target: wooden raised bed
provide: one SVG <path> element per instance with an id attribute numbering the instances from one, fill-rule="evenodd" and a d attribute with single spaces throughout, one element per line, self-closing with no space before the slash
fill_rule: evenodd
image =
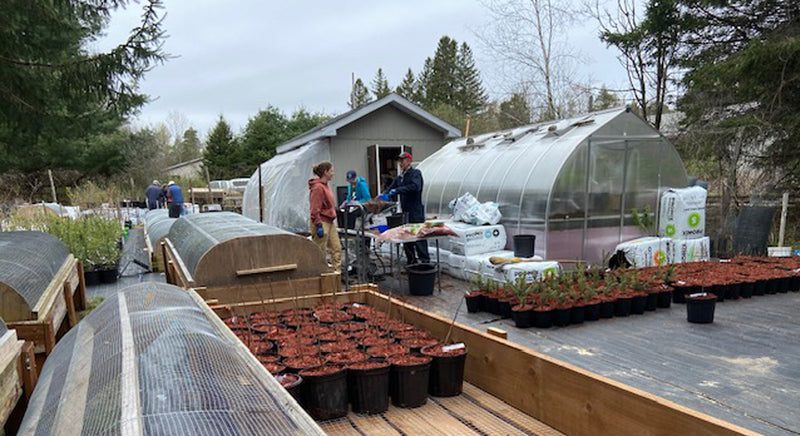
<path id="1" fill-rule="evenodd" d="M 18 337 L 35 343 L 37 353 L 43 352 L 48 355 L 55 345 L 59 331 L 64 323 L 68 329 L 74 327 L 78 321 L 76 311 L 86 309 L 85 286 L 82 263 L 76 260 L 55 237 L 37 232 L 8 232 L 6 244 L 2 253 L 3 268 L 8 268 L 0 285 L 0 316 L 6 323 L 9 329 L 15 329 Z M 53 250 L 59 250 L 57 256 Z M 37 250 L 41 251 L 42 255 L 37 254 Z"/>
<path id="2" fill-rule="evenodd" d="M 23 396 L 29 399 L 35 385 L 37 376 L 36 365 L 32 343 L 18 340 L 16 330 L 6 330 L 0 320 L 0 429 L 5 428 L 13 414 L 20 413 L 18 406 Z"/>
<path id="3" fill-rule="evenodd" d="M 229 212 L 185 216 L 174 223 L 162 246 L 167 282 L 184 288 L 192 288 L 206 300 L 214 300 L 220 303 L 236 303 L 293 297 L 297 295 L 311 295 L 338 292 L 341 286 L 340 274 L 329 273 L 324 255 L 315 244 L 308 239 L 259 223 Z"/>
<path id="4" fill-rule="evenodd" d="M 450 336 L 452 342 L 464 342 L 469 350 L 465 370 L 465 381 L 483 391 L 492 395 L 558 431 L 571 435 L 613 434 L 618 435 L 666 435 L 681 434 L 704 435 L 755 435 L 756 433 L 676 404 L 664 399 L 633 388 L 464 325 L 455 323 Z M 446 337 L 452 321 L 378 293 L 376 285 L 359 285 L 355 291 L 338 294 L 300 297 L 296 303 L 291 298 L 266 303 L 267 310 L 280 310 L 295 307 L 310 307 L 327 302 L 357 302 L 371 305 L 430 332 L 441 340 Z M 265 306 L 260 300 L 246 303 L 211 306 L 219 316 L 243 315 L 264 310 Z"/>

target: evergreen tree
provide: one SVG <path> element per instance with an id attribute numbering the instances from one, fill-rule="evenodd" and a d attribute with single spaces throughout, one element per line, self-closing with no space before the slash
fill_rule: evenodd
<path id="1" fill-rule="evenodd" d="M 594 111 L 608 109 L 614 107 L 620 106 L 621 102 L 619 98 L 613 93 L 611 93 L 605 85 L 602 85 L 601 89 L 599 93 L 595 98 L 591 108 L 590 109 Z"/>
<path id="2" fill-rule="evenodd" d="M 359 77 L 354 83 L 351 92 L 351 97 L 350 104 L 351 110 L 362 106 L 372 101 L 369 91 Z"/>
<path id="3" fill-rule="evenodd" d="M 432 67 L 431 74 L 426 83 L 426 103 L 430 108 L 441 104 L 458 107 L 458 99 L 457 95 L 458 79 L 457 69 L 458 67 L 458 46 L 457 42 L 447 36 L 443 36 L 439 42 L 432 63 Z"/>
<path id="4" fill-rule="evenodd" d="M 183 136 L 177 148 L 178 152 L 178 162 L 185 162 L 197 158 L 201 156 L 201 144 L 198 136 L 198 132 L 193 128 L 189 127 L 183 134 Z"/>
<path id="5" fill-rule="evenodd" d="M 433 58 L 427 57 L 419 74 L 417 81 L 417 87 L 414 101 L 426 108 L 432 106 L 431 97 L 428 92 L 431 86 L 430 82 L 433 74 Z"/>
<path id="6" fill-rule="evenodd" d="M 407 99 L 408 100 L 418 104 L 421 103 L 417 100 L 418 94 L 418 84 L 411 68 L 409 68 L 401 83 L 397 87 L 395 91 L 397 94 Z"/>
<path id="7" fill-rule="evenodd" d="M 474 115 L 486 105 L 488 99 L 480 78 L 480 75 L 475 64 L 471 50 L 466 42 L 461 44 L 456 60 L 456 67 L 455 71 L 456 77 L 457 94 L 453 104 L 458 108 L 468 115 Z"/>
<path id="8" fill-rule="evenodd" d="M 236 160 L 238 156 L 234 139 L 230 126 L 221 115 L 219 120 L 207 138 L 207 145 L 203 153 L 203 166 L 208 169 L 211 180 L 235 178 L 238 174 L 236 170 Z"/>
<path id="9" fill-rule="evenodd" d="M 382 68 L 378 68 L 376 75 L 372 83 L 372 92 L 375 96 L 376 99 L 380 99 L 386 96 L 392 92 L 389 86 L 388 81 L 382 72 Z"/>
<path id="10" fill-rule="evenodd" d="M 500 111 L 498 115 L 499 129 L 506 129 L 520 126 L 530 124 L 531 120 L 531 110 L 524 95 L 520 93 L 514 93 L 509 99 L 500 103 Z"/>
<path id="11" fill-rule="evenodd" d="M 309 113 L 305 108 L 300 108 L 293 113 L 287 124 L 286 140 L 298 136 L 330 119 L 330 117 L 321 113 Z"/>
<path id="12" fill-rule="evenodd" d="M 287 140 L 287 126 L 288 122 L 284 114 L 277 108 L 270 105 L 265 109 L 258 112 L 255 117 L 251 118 L 246 125 L 242 138 L 241 157 L 238 163 L 242 169 L 248 169 L 252 171 L 258 164 L 268 160 L 274 156 L 276 147 Z"/>

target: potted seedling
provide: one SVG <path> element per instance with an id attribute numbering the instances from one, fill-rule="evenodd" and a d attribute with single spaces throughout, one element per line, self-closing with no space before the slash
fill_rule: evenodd
<path id="1" fill-rule="evenodd" d="M 479 273 L 470 278 L 469 283 L 469 289 L 465 296 L 468 313 L 476 313 L 484 310 L 484 302 L 485 294 L 484 296 L 485 281 L 479 271 Z"/>
<path id="2" fill-rule="evenodd" d="M 553 324 L 554 302 L 556 290 L 555 292 L 556 281 L 551 278 L 547 278 L 539 285 L 540 293 L 538 303 L 534 309 L 533 320 L 534 326 L 540 328 L 550 328 Z"/>
<path id="3" fill-rule="evenodd" d="M 630 274 L 630 290 L 629 294 L 631 297 L 631 308 L 630 312 L 633 314 L 643 314 L 646 308 L 647 299 L 646 284 L 639 276 L 639 272 L 635 271 Z"/>
<path id="4" fill-rule="evenodd" d="M 511 308 L 512 314 L 512 318 L 515 322 L 515 326 L 519 328 L 527 328 L 531 326 L 533 322 L 533 305 L 528 302 L 528 299 L 532 286 L 527 280 L 526 275 L 521 275 L 516 277 L 516 278 L 510 286 L 516 297 L 516 304 Z"/>

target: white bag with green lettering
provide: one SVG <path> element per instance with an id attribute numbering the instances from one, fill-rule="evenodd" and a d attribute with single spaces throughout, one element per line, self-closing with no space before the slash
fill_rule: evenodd
<path id="1" fill-rule="evenodd" d="M 700 187 L 696 186 L 682 189 L 669 189 L 662 195 L 659 216 L 659 236 L 680 239 L 689 239 L 700 238 L 704 237 L 705 221 L 705 212 L 707 191 Z"/>

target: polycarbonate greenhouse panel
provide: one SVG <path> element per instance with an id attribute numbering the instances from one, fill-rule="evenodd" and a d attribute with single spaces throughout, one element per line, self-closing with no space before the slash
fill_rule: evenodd
<path id="1" fill-rule="evenodd" d="M 11 231 L 9 232 L 0 232 L 0 282 L 13 290 L 20 295 L 31 310 L 35 307 L 46 290 L 70 254 L 66 246 L 55 236 L 45 233 L 34 231 Z"/>
<path id="2" fill-rule="evenodd" d="M 177 220 L 172 226 L 168 234 L 170 240 L 190 273 L 194 275 L 197 266 L 204 254 L 216 245 L 235 238 L 253 236 L 290 234 L 276 227 L 266 225 L 257 222 L 238 214 L 230 212 L 219 212 L 217 213 L 193 214 L 187 215 Z"/>
<path id="3" fill-rule="evenodd" d="M 207 308 L 203 309 L 198 296 L 173 286 L 151 282 L 133 285 L 111 296 L 64 336 L 44 365 L 23 421 L 20 434 L 96 434 L 199 435 L 322 434 L 318 427 L 238 341 Z"/>
<path id="4" fill-rule="evenodd" d="M 165 220 L 158 221 L 154 224 L 147 224 L 147 231 L 148 237 L 152 246 L 154 250 L 158 248 L 155 245 L 159 240 L 167 236 L 172 226 L 177 219 L 173 218 L 169 218 Z"/>

